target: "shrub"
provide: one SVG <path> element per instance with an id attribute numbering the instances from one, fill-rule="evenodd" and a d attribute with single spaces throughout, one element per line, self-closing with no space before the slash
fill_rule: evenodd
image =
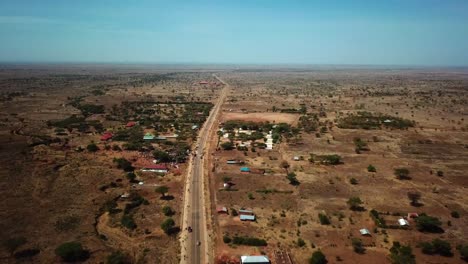
<path id="1" fill-rule="evenodd" d="M 236 209 L 232 208 L 229 210 L 231 211 L 231 215 L 234 216 L 238 216 L 238 213 Z"/>
<path id="2" fill-rule="evenodd" d="M 18 248 L 23 245 L 26 244 L 27 241 L 25 237 L 15 237 L 7 239 L 3 243 L 3 245 L 7 251 L 11 252 L 9 253 L 11 254 Z"/>
<path id="3" fill-rule="evenodd" d="M 166 206 L 163 207 L 162 210 L 165 216 L 171 216 L 175 213 L 172 209 L 171 207 L 166 205 Z"/>
<path id="4" fill-rule="evenodd" d="M 126 176 L 128 180 L 132 183 L 135 182 L 136 178 L 136 174 L 133 172 L 128 172 Z"/>
<path id="5" fill-rule="evenodd" d="M 439 170 L 438 170 L 436 174 L 438 175 L 436 176 L 443 177 L 444 175 L 443 171 Z"/>
<path id="6" fill-rule="evenodd" d="M 238 245 L 257 246 L 267 246 L 267 244 L 266 240 L 252 237 L 247 237 L 235 236 L 233 239 L 233 243 Z"/>
<path id="7" fill-rule="evenodd" d="M 424 242 L 420 244 L 423 253 L 431 255 L 436 254 L 443 256 L 453 256 L 453 254 L 451 250 L 451 246 L 449 242 L 443 240 L 436 238 L 438 239 L 435 239 L 431 242 Z"/>
<path id="8" fill-rule="evenodd" d="M 350 184 L 354 185 L 358 184 L 358 183 L 357 179 L 353 178 L 350 179 Z"/>
<path id="9" fill-rule="evenodd" d="M 411 191 L 407 193 L 408 198 L 411 202 L 411 205 L 415 206 L 419 205 L 419 201 L 421 197 L 421 193 L 417 191 Z"/>
<path id="10" fill-rule="evenodd" d="M 376 169 L 373 165 L 369 165 L 367 168 L 368 172 L 376 172 Z"/>
<path id="11" fill-rule="evenodd" d="M 424 232 L 439 233 L 444 231 L 440 227 L 442 223 L 441 222 L 438 218 L 426 215 L 427 214 L 421 214 L 416 220 L 418 230 Z"/>
<path id="12" fill-rule="evenodd" d="M 394 169 L 394 174 L 397 178 L 398 179 L 402 180 L 403 179 L 411 179 L 411 177 L 409 175 L 409 170 L 406 168 L 398 168 Z"/>
<path id="13" fill-rule="evenodd" d="M 89 252 L 82 247 L 81 243 L 73 241 L 74 242 L 70 242 L 64 243 L 59 246 L 55 249 L 55 254 L 62 258 L 63 261 L 68 262 L 72 262 L 83 261 L 89 258 Z"/>
<path id="14" fill-rule="evenodd" d="M 232 242 L 232 240 L 228 235 L 224 235 L 223 238 L 223 242 L 227 244 Z"/>
<path id="15" fill-rule="evenodd" d="M 362 210 L 362 208 L 361 204 L 363 203 L 361 199 L 358 197 L 351 197 L 347 202 L 351 210 L 357 211 L 358 210 Z"/>
<path id="16" fill-rule="evenodd" d="M 286 178 L 288 179 L 290 184 L 296 186 L 300 184 L 301 183 L 297 180 L 296 175 L 294 172 L 290 172 L 292 173 L 288 173 Z"/>
<path id="17" fill-rule="evenodd" d="M 112 253 L 107 257 L 107 264 L 130 264 L 132 263 L 131 260 L 128 255 L 120 251 L 116 251 Z"/>
<path id="18" fill-rule="evenodd" d="M 458 211 L 452 211 L 451 214 L 452 217 L 455 218 L 460 218 L 460 215 Z"/>
<path id="19" fill-rule="evenodd" d="M 225 142 L 221 144 L 221 147 L 225 150 L 230 150 L 234 149 L 234 144 L 231 142 Z"/>
<path id="20" fill-rule="evenodd" d="M 171 218 L 167 218 L 161 225 L 161 229 L 168 235 L 172 234 L 173 233 L 173 229 L 175 226 L 175 221 Z"/>
<path id="21" fill-rule="evenodd" d="M 302 238 L 298 238 L 297 243 L 297 244 L 299 247 L 303 247 L 307 244 L 305 242 Z"/>
<path id="22" fill-rule="evenodd" d="M 410 246 L 403 246 L 398 242 L 393 242 L 393 246 L 390 250 L 390 259 L 392 263 L 393 264 L 416 264 L 415 257 L 412 253 L 412 250 Z"/>
<path id="23" fill-rule="evenodd" d="M 462 259 L 466 261 L 468 261 L 468 245 L 465 245 L 458 247 L 458 249 L 460 253 Z"/>
<path id="24" fill-rule="evenodd" d="M 127 172 L 130 172 L 134 170 L 134 168 L 131 163 L 131 162 L 127 160 L 124 158 L 114 158 L 113 162 L 117 163 L 117 167 Z"/>
<path id="25" fill-rule="evenodd" d="M 361 239 L 356 238 L 352 238 L 352 240 L 351 240 L 354 251 L 359 254 L 364 254 L 366 249 L 364 247 L 362 243 Z"/>
<path id="26" fill-rule="evenodd" d="M 128 214 L 124 214 L 121 219 L 121 225 L 131 230 L 135 229 L 137 227 L 136 223 L 135 223 L 132 215 Z"/>
<path id="27" fill-rule="evenodd" d="M 30 248 L 32 249 L 27 249 L 19 251 L 14 254 L 14 257 L 17 259 L 29 258 L 34 256 L 38 254 L 40 251 L 39 249 L 35 248 Z"/>
<path id="28" fill-rule="evenodd" d="M 309 260 L 309 264 L 327 264 L 328 262 L 324 254 L 319 250 L 314 252 Z"/>
<path id="29" fill-rule="evenodd" d="M 94 143 L 89 143 L 91 144 L 87 145 L 87 150 L 90 152 L 95 152 L 99 150 L 99 147 Z"/>
<path id="30" fill-rule="evenodd" d="M 320 213 L 318 215 L 320 223 L 323 225 L 329 225 L 331 223 L 327 215 Z"/>
<path id="31" fill-rule="evenodd" d="M 341 156 L 334 154 L 332 155 L 328 155 L 324 156 L 323 162 L 327 164 L 333 165 L 337 165 L 341 163 Z"/>

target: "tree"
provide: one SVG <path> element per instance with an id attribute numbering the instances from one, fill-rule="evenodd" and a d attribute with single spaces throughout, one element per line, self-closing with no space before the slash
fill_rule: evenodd
<path id="1" fill-rule="evenodd" d="M 107 257 L 107 264 L 130 264 L 132 263 L 131 260 L 128 255 L 120 251 L 116 251 L 112 253 Z"/>
<path id="2" fill-rule="evenodd" d="M 358 210 L 362 210 L 362 208 L 361 204 L 363 203 L 361 199 L 358 197 L 351 197 L 347 202 L 351 210 L 357 211 Z"/>
<path id="3" fill-rule="evenodd" d="M 318 215 L 320 223 L 323 225 L 329 225 L 331 223 L 327 215 L 320 213 Z"/>
<path id="4" fill-rule="evenodd" d="M 451 217 L 456 218 L 460 218 L 460 215 L 458 211 L 452 211 L 451 213 Z"/>
<path id="5" fill-rule="evenodd" d="M 133 168 L 132 163 L 124 158 L 114 158 L 113 162 L 117 163 L 117 167 L 127 172 L 130 172 L 134 170 L 134 166 Z"/>
<path id="6" fill-rule="evenodd" d="M 156 150 L 152 152 L 155 159 L 159 160 L 161 162 L 170 162 L 172 160 L 169 154 L 169 153 L 166 152 L 161 150 Z"/>
<path id="7" fill-rule="evenodd" d="M 358 183 L 357 179 L 353 178 L 350 179 L 350 184 L 354 185 L 358 184 Z"/>
<path id="8" fill-rule="evenodd" d="M 23 245 L 26 244 L 27 241 L 25 237 L 15 237 L 7 239 L 3 243 L 3 245 L 7 251 L 11 254 L 18 248 Z"/>
<path id="9" fill-rule="evenodd" d="M 366 250 L 363 245 L 362 240 L 357 238 L 352 238 L 352 240 L 351 240 L 354 251 L 359 254 L 364 254 Z"/>
<path id="10" fill-rule="evenodd" d="M 162 210 L 165 216 L 171 216 L 175 213 L 171 207 L 166 205 L 166 206 L 163 207 Z"/>
<path id="11" fill-rule="evenodd" d="M 284 161 L 281 161 L 280 166 L 281 168 L 285 169 L 286 173 L 288 173 L 288 168 L 289 170 L 290 165 L 286 160 L 282 160 Z"/>
<path id="12" fill-rule="evenodd" d="M 83 261 L 89 258 L 89 252 L 82 247 L 81 243 L 75 241 L 71 242 L 63 243 L 55 249 L 55 254 L 62 258 L 63 262 L 72 262 Z"/>
<path id="13" fill-rule="evenodd" d="M 167 218 L 161 225 L 161 229 L 168 235 L 172 234 L 173 229 L 175 225 L 175 221 L 171 218 Z"/>
<path id="14" fill-rule="evenodd" d="M 133 172 L 128 172 L 126 176 L 128 180 L 132 183 L 135 182 L 136 176 L 137 175 Z"/>
<path id="15" fill-rule="evenodd" d="M 233 143 L 229 141 L 230 142 L 225 142 L 221 144 L 221 146 L 223 149 L 224 150 L 230 150 L 234 149 L 234 145 Z"/>
<path id="16" fill-rule="evenodd" d="M 324 158 L 323 162 L 327 164 L 333 165 L 337 165 L 341 163 L 341 156 L 334 154 L 332 155 L 328 155 L 324 156 Z"/>
<path id="17" fill-rule="evenodd" d="M 398 179 L 402 180 L 403 179 L 411 179 L 411 177 L 409 175 L 409 170 L 406 168 L 396 168 L 395 170 L 394 168 L 394 173 L 397 178 Z"/>
<path id="18" fill-rule="evenodd" d="M 462 259 L 465 259 L 463 260 L 468 261 L 468 245 L 462 245 L 464 246 L 460 246 L 458 249 L 460 253 Z"/>
<path id="19" fill-rule="evenodd" d="M 290 184 L 296 186 L 300 184 L 301 183 L 297 180 L 296 175 L 294 172 L 290 172 L 292 173 L 288 173 L 286 177 L 289 180 Z"/>
<path id="20" fill-rule="evenodd" d="M 411 202 L 412 207 L 413 206 L 417 206 L 419 205 L 419 201 L 421 197 L 422 196 L 420 192 L 416 191 L 409 191 L 407 194 L 408 198 Z"/>
<path id="21" fill-rule="evenodd" d="M 223 177 L 223 182 L 226 183 L 230 182 L 232 179 L 233 178 L 229 177 L 225 176 L 227 177 Z"/>
<path id="22" fill-rule="evenodd" d="M 297 244 L 299 247 L 303 247 L 307 244 L 305 242 L 302 238 L 298 238 L 297 243 Z"/>
<path id="23" fill-rule="evenodd" d="M 87 150 L 90 152 L 95 152 L 99 150 L 99 147 L 93 142 L 88 145 L 87 146 Z"/>
<path id="24" fill-rule="evenodd" d="M 314 252 L 309 260 L 309 264 L 327 264 L 328 262 L 324 254 L 319 250 Z"/>
<path id="25" fill-rule="evenodd" d="M 399 242 L 393 242 L 393 246 L 390 250 L 390 259 L 392 263 L 393 264 L 416 264 L 415 257 L 412 253 L 412 249 L 409 245 L 405 246 L 401 246 Z"/>
<path id="26" fill-rule="evenodd" d="M 451 250 L 451 246 L 449 242 L 443 240 L 436 238 L 438 239 L 435 239 L 431 242 L 424 242 L 420 244 L 423 253 L 426 254 L 432 255 L 434 254 L 438 254 L 442 256 L 453 256 L 453 254 Z"/>
<path id="27" fill-rule="evenodd" d="M 137 226 L 134 220 L 132 215 L 130 214 L 124 214 L 121 219 L 121 225 L 131 230 L 135 229 Z"/>
<path id="28" fill-rule="evenodd" d="M 418 230 L 424 232 L 438 233 L 443 232 L 442 228 L 440 227 L 442 223 L 441 222 L 438 218 L 426 215 L 427 214 L 421 214 L 416 220 Z"/>
<path id="29" fill-rule="evenodd" d="M 372 165 L 369 165 L 367 168 L 368 172 L 376 172 L 376 167 Z"/>
<path id="30" fill-rule="evenodd" d="M 169 187 L 165 186 L 159 186 L 154 190 L 158 193 L 162 195 L 162 198 L 165 198 L 166 193 L 169 191 Z"/>

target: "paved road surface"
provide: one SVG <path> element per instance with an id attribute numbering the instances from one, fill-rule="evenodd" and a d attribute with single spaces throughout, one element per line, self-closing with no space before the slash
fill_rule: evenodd
<path id="1" fill-rule="evenodd" d="M 228 85 L 216 76 L 215 77 L 220 81 L 224 83 L 225 85 L 220 95 L 204 125 L 199 132 L 199 138 L 197 142 L 196 156 L 192 160 L 192 166 L 186 184 L 184 198 L 184 203 L 183 226 L 181 244 L 182 248 L 181 253 L 182 254 L 181 263 L 197 264 L 202 263 L 209 263 L 213 261 L 206 258 L 208 251 L 207 243 L 208 241 L 208 236 L 206 228 L 205 201 L 203 192 L 204 174 L 204 156 L 208 155 L 208 150 L 206 144 L 209 139 L 210 130 L 217 128 L 215 122 L 227 93 Z M 193 232 L 189 233 L 185 230 L 188 226 L 192 227 Z M 201 241 L 199 246 L 197 241 Z"/>

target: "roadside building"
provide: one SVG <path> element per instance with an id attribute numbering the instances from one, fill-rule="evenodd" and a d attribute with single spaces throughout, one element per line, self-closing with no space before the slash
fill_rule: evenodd
<path id="1" fill-rule="evenodd" d="M 145 140 L 154 140 L 155 138 L 155 136 L 151 133 L 146 133 L 143 138 Z"/>
<path id="2" fill-rule="evenodd" d="M 105 132 L 101 137 L 101 141 L 107 141 L 111 139 L 112 139 L 113 135 L 111 132 Z"/>
<path id="3" fill-rule="evenodd" d="M 250 172 L 250 168 L 248 167 L 241 167 L 240 170 L 242 173 L 249 173 Z"/>
<path id="4" fill-rule="evenodd" d="M 240 220 L 243 221 L 255 221 L 255 215 L 240 215 Z"/>
<path id="5" fill-rule="evenodd" d="M 224 206 L 218 206 L 217 209 L 217 213 L 220 214 L 228 214 L 228 209 Z"/>
<path id="6" fill-rule="evenodd" d="M 399 221 L 398 222 L 400 226 L 409 226 L 409 222 L 405 219 L 401 218 L 397 220 Z"/>
<path id="7" fill-rule="evenodd" d="M 132 121 L 131 121 L 127 123 L 126 126 L 128 128 L 132 127 L 136 125 L 136 122 Z"/>
<path id="8" fill-rule="evenodd" d="M 359 230 L 361 235 L 366 236 L 371 236 L 371 234 L 369 230 L 365 228 Z"/>
<path id="9" fill-rule="evenodd" d="M 142 168 L 141 170 L 145 172 L 150 172 L 163 173 L 167 173 L 169 171 L 166 165 L 160 164 L 156 164 L 154 165 L 149 165 Z"/>
<path id="10" fill-rule="evenodd" d="M 259 256 L 241 256 L 241 264 L 269 264 L 271 263 L 268 257 L 263 255 Z"/>

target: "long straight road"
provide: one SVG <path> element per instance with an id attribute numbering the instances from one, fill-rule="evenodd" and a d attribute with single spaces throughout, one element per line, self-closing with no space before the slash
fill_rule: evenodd
<path id="1" fill-rule="evenodd" d="M 197 143 L 197 147 L 195 151 L 196 155 L 192 159 L 191 164 L 186 182 L 184 197 L 184 206 L 181 242 L 181 263 L 197 264 L 202 263 L 211 263 L 212 259 L 207 259 L 209 247 L 209 242 L 207 230 L 207 221 L 204 188 L 205 175 L 204 168 L 204 156 L 208 150 L 206 146 L 211 132 L 227 93 L 228 85 L 215 75 L 218 80 L 224 84 L 223 88 L 220 95 L 204 125 L 199 132 L 199 138 Z M 190 226 L 194 231 L 189 234 L 186 229 Z"/>

